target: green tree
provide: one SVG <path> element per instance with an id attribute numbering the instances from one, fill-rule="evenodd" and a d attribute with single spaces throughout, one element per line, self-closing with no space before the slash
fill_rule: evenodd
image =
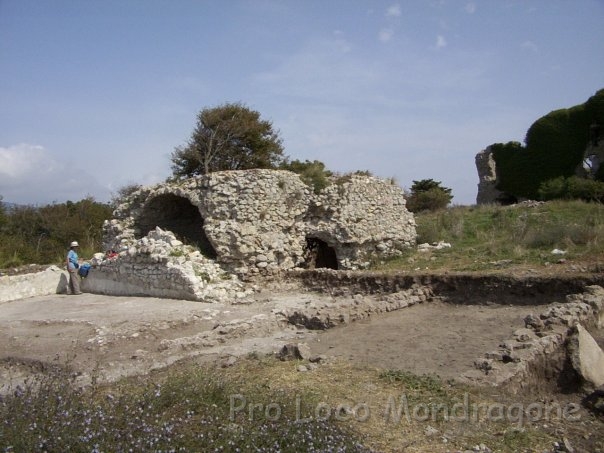
<path id="1" fill-rule="evenodd" d="M 197 116 L 197 123 L 187 144 L 175 149 L 171 157 L 173 174 L 177 177 L 187 177 L 200 175 L 222 170 L 236 170 L 258 168 L 276 168 L 284 161 L 282 140 L 270 121 L 260 119 L 260 113 L 251 109 L 240 103 L 227 103 L 216 107 L 202 109 Z"/>
<path id="2" fill-rule="evenodd" d="M 90 257 L 93 253 L 102 251 L 102 225 L 104 220 L 111 218 L 111 209 L 109 205 L 96 202 L 90 197 L 74 203 L 70 201 L 38 207 L 30 206 L 16 206 L 6 213 L 6 220 L 4 225 L 0 230 L 0 268 L 16 266 L 28 263 L 46 264 L 53 263 L 62 263 L 69 243 L 74 240 L 80 241 L 81 246 L 80 250 L 83 257 Z"/>
<path id="3" fill-rule="evenodd" d="M 431 211 L 435 211 L 446 208 L 453 198 L 451 194 L 452 189 L 441 186 L 441 182 L 430 179 L 426 179 L 418 181 L 414 181 L 407 199 L 407 209 L 412 212 Z"/>

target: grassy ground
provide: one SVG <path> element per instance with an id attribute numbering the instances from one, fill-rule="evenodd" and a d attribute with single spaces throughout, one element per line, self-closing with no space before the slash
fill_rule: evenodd
<path id="1" fill-rule="evenodd" d="M 434 213 L 416 214 L 418 244 L 443 241 L 452 244 L 450 248 L 422 252 L 411 250 L 402 256 L 373 266 L 378 270 L 409 271 L 476 271 L 485 272 L 511 269 L 534 268 L 540 270 L 558 264 L 565 264 L 564 269 L 568 270 L 570 265 L 576 265 L 571 270 L 582 272 L 602 271 L 604 263 L 604 205 L 577 201 L 564 201 L 533 205 L 457 207 Z M 552 254 L 556 248 L 564 254 Z"/>
<path id="2" fill-rule="evenodd" d="M 552 452 L 554 444 L 566 437 L 590 443 L 588 451 L 602 451 L 604 444 L 602 423 L 570 400 L 535 395 L 513 396 L 490 389 L 478 389 L 443 381 L 434 376 L 418 376 L 399 370 L 379 370 L 336 362 L 324 364 L 305 372 L 297 370 L 301 362 L 283 362 L 274 358 L 251 355 L 228 368 L 217 368 L 190 363 L 182 363 L 150 376 L 124 380 L 116 384 L 76 391 L 69 386 L 69 376 L 61 372 L 50 374 L 40 387 L 19 389 L 1 401 L 0 451 L 63 451 L 115 452 L 120 451 L 228 451 L 305 452 L 309 451 L 388 452 L 454 452 L 486 447 L 495 452 Z"/>

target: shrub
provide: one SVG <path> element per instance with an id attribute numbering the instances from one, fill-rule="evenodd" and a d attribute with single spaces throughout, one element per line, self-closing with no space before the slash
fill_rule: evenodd
<path id="1" fill-rule="evenodd" d="M 451 195 L 441 188 L 433 188 L 424 192 L 412 193 L 407 199 L 407 209 L 412 212 L 431 211 L 435 211 L 445 209 L 452 199 Z"/>
<path id="2" fill-rule="evenodd" d="M 418 181 L 414 181 L 410 190 L 410 194 L 407 198 L 407 209 L 415 213 L 425 211 L 436 211 L 446 208 L 452 199 L 451 189 L 441 186 L 441 182 L 430 179 L 425 179 Z"/>
<path id="3" fill-rule="evenodd" d="M 570 108 L 553 111 L 535 121 L 527 131 L 524 147 L 519 142 L 497 143 L 490 146 L 497 166 L 498 183 L 497 188 L 513 198 L 527 198 L 534 199 L 538 197 L 540 186 L 547 181 L 560 177 L 571 177 L 582 160 L 590 138 L 590 126 L 594 121 L 600 124 L 604 123 L 604 89 L 601 89 L 584 103 Z M 604 175 L 603 165 L 595 176 L 601 180 Z"/>
<path id="4" fill-rule="evenodd" d="M 233 394 L 238 394 L 240 385 L 222 378 L 217 373 L 192 366 L 182 370 L 169 371 L 166 379 L 158 381 L 127 381 L 100 388 L 78 389 L 73 386 L 73 376 L 64 370 L 49 370 L 46 375 L 24 386 L 17 386 L 12 393 L 0 398 L 0 451 L 47 451 L 51 452 L 74 451 L 105 452 L 116 451 L 276 451 L 289 452 L 304 451 L 339 451 L 364 452 L 369 451 L 358 443 L 353 432 L 332 420 L 313 419 L 306 422 L 297 422 L 294 404 L 282 406 L 284 411 L 278 418 L 259 410 L 251 417 L 248 410 L 234 413 L 231 406 Z M 294 395 L 254 392 L 254 402 L 263 407 L 287 397 L 293 401 Z M 308 396 L 300 395 L 306 404 Z"/>
<path id="5" fill-rule="evenodd" d="M 332 172 L 326 169 L 325 164 L 317 160 L 310 162 L 312 161 L 307 160 L 303 162 L 299 160 L 292 161 L 283 163 L 280 167 L 282 169 L 291 171 L 298 174 L 303 182 L 313 188 L 314 193 L 318 193 L 330 184 L 328 179 L 332 174 Z"/>
<path id="6" fill-rule="evenodd" d="M 560 177 L 546 181 L 539 186 L 539 196 L 541 200 L 568 199 L 580 199 L 586 201 L 595 201 L 604 202 L 604 182 L 582 178 L 575 176 L 568 177 L 570 178 Z"/>
<path id="7" fill-rule="evenodd" d="M 83 257 L 90 256 L 101 247 L 103 221 L 111 217 L 111 209 L 109 205 L 97 202 L 92 198 L 87 198 L 80 201 L 47 205 L 38 207 L 30 206 L 15 206 L 5 213 L 5 219 L 0 228 L 0 267 L 10 267 L 18 263 L 23 264 L 58 264 L 64 261 L 69 242 L 77 239 L 81 245 L 79 254 Z"/>

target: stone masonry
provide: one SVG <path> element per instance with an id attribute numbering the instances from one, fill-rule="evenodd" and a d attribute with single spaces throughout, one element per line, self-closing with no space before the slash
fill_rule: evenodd
<path id="1" fill-rule="evenodd" d="M 583 293 L 566 295 L 566 303 L 553 302 L 546 311 L 537 315 L 530 315 L 525 318 L 525 327 L 515 331 L 512 338 L 502 342 L 497 350 L 492 351 L 477 359 L 474 364 L 476 369 L 469 371 L 462 376 L 461 381 L 476 385 L 499 386 L 505 385 L 512 392 L 539 390 L 540 386 L 551 385 L 564 386 L 564 380 L 568 378 L 568 348 L 573 336 L 582 328 L 601 328 L 604 324 L 604 289 L 597 285 L 586 286 Z M 602 375 L 601 369 L 595 370 Z"/>
<path id="2" fill-rule="evenodd" d="M 479 178 L 478 189 L 476 203 L 479 204 L 486 204 L 497 203 L 503 194 L 503 192 L 497 189 L 498 179 L 496 164 L 491 147 L 487 147 L 475 156 L 475 162 Z"/>
<path id="3" fill-rule="evenodd" d="M 246 291 L 240 279 L 258 275 L 268 275 L 294 268 L 324 268 L 352 270 L 366 268 L 372 259 L 381 259 L 398 255 L 405 249 L 415 245 L 416 234 L 414 217 L 407 209 L 402 189 L 389 181 L 373 177 L 354 175 L 334 177 L 329 185 L 317 194 L 294 173 L 286 170 L 255 170 L 218 172 L 182 181 L 141 188 L 123 199 L 104 226 L 104 247 L 117 253 L 112 259 L 99 259 L 84 282 L 84 290 L 109 294 L 133 294 L 201 300 L 245 297 Z"/>

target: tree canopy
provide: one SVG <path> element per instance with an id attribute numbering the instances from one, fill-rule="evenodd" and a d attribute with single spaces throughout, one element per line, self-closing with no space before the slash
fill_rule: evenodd
<path id="1" fill-rule="evenodd" d="M 30 263 L 46 264 L 63 262 L 70 242 L 76 239 L 80 244 L 80 251 L 83 257 L 88 257 L 102 249 L 102 227 L 104 220 L 111 218 L 112 209 L 109 205 L 97 202 L 90 197 L 79 201 L 48 205 L 38 207 L 21 205 L 16 205 L 5 211 L 0 226 L 0 268 L 12 267 Z"/>
<path id="2" fill-rule="evenodd" d="M 171 157 L 173 174 L 177 177 L 187 177 L 196 176 L 222 170 L 237 170 L 257 168 L 277 168 L 284 161 L 282 140 L 270 121 L 261 119 L 259 112 L 255 111 L 240 103 L 226 103 L 217 107 L 205 108 L 198 113 L 196 125 L 187 144 L 175 149 Z"/>
<path id="3" fill-rule="evenodd" d="M 418 181 L 414 180 L 410 190 L 410 194 L 407 198 L 407 207 L 411 212 L 434 211 L 446 208 L 453 198 L 451 194 L 452 189 L 441 186 L 441 182 L 430 179 L 425 179 Z"/>
<path id="4" fill-rule="evenodd" d="M 496 163 L 498 179 L 497 188 L 506 194 L 506 198 L 515 199 L 536 199 L 540 197 L 539 189 L 542 184 L 560 177 L 571 178 L 582 164 L 585 151 L 590 148 L 595 149 L 596 145 L 590 145 L 590 141 L 598 141 L 601 131 L 594 137 L 597 128 L 604 124 L 604 89 L 600 89 L 584 103 L 571 107 L 553 111 L 535 121 L 528 129 L 525 139 L 525 146 L 517 142 L 495 143 L 490 146 Z M 604 164 L 594 173 L 593 178 L 604 183 Z"/>

